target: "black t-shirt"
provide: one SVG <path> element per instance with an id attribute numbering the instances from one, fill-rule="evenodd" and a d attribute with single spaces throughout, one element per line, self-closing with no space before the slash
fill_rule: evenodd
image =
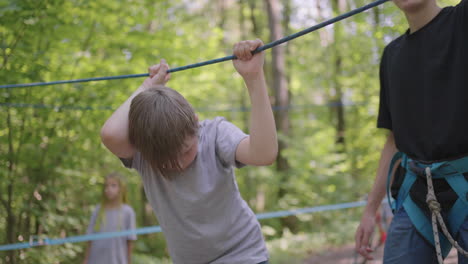
<path id="1" fill-rule="evenodd" d="M 414 159 L 427 162 L 452 159 L 468 155 L 468 0 L 464 0 L 455 7 L 446 7 L 431 21 L 422 28 L 411 34 L 407 32 L 392 42 L 385 48 L 380 67 L 380 79 L 381 83 L 380 100 L 380 106 L 377 127 L 390 129 L 394 135 L 397 148 Z M 441 179 L 434 181 L 434 186 L 438 199 L 446 211 L 450 208 L 457 197 L 446 181 Z M 425 200 L 427 192 L 425 177 L 419 177 L 410 191 L 411 198 L 423 209 L 428 212 Z M 401 167 L 397 172 L 392 187 L 392 194 L 395 198 L 405 172 Z"/>
<path id="2" fill-rule="evenodd" d="M 468 0 L 463 0 L 457 7 L 445 7 L 435 18 L 422 28 L 412 34 L 408 32 L 392 42 L 385 48 L 380 67 L 381 90 L 380 95 L 380 106 L 377 127 L 391 129 L 394 135 L 397 148 L 416 160 L 427 161 L 438 161 L 468 155 Z"/>

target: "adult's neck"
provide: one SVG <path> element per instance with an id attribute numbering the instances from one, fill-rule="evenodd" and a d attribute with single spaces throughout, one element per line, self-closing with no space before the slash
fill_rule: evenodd
<path id="1" fill-rule="evenodd" d="M 430 1 L 424 5 L 416 9 L 412 10 L 404 11 L 410 28 L 410 33 L 414 33 L 429 23 L 433 19 L 438 15 L 441 10 L 441 8 L 437 5 L 436 1 Z"/>

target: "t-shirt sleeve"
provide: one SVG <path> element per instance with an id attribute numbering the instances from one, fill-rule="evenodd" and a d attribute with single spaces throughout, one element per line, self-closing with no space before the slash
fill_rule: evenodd
<path id="1" fill-rule="evenodd" d="M 387 60 L 388 60 L 386 51 L 384 51 L 380 65 L 380 100 L 378 117 L 377 122 L 377 128 L 384 128 L 392 130 L 392 121 L 388 103 L 388 75 L 386 71 L 387 64 Z"/>
<path id="2" fill-rule="evenodd" d="M 87 234 L 90 234 L 95 233 L 94 227 L 95 229 L 96 220 L 99 209 L 100 206 L 98 204 L 94 210 L 91 217 L 88 227 L 87 232 Z"/>
<path id="3" fill-rule="evenodd" d="M 119 158 L 124 166 L 127 168 L 131 169 L 132 167 L 133 162 L 133 158 Z"/>
<path id="4" fill-rule="evenodd" d="M 132 230 L 136 229 L 136 226 L 135 213 L 132 207 L 128 206 L 128 210 L 126 210 L 125 225 L 125 230 Z M 136 240 L 137 238 L 136 234 L 131 234 L 127 236 L 127 240 Z"/>
<path id="5" fill-rule="evenodd" d="M 132 169 L 132 168 L 138 171 L 141 166 L 141 162 L 142 162 L 141 158 L 141 154 L 140 152 L 136 152 L 134 156 L 131 158 L 119 158 L 124 166 L 127 168 Z"/>
<path id="6" fill-rule="evenodd" d="M 216 146 L 216 152 L 217 156 L 225 166 L 232 166 L 241 167 L 245 165 L 236 160 L 236 153 L 237 147 L 242 140 L 248 136 L 241 130 L 233 124 L 229 122 L 223 118 L 219 118 L 216 129 L 216 138 L 215 142 Z"/>

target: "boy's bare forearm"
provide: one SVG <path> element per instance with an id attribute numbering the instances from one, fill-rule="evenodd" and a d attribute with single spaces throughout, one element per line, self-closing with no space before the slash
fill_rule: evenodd
<path id="1" fill-rule="evenodd" d="M 166 73 L 169 67 L 164 59 L 161 59 L 161 63 L 148 67 L 149 76 L 137 90 L 118 108 L 106 122 L 101 130 L 101 139 L 105 146 L 115 155 L 122 158 L 132 158 L 136 151 L 129 141 L 129 122 L 128 117 L 132 100 L 135 97 L 142 92 L 156 85 L 164 85 L 170 78 L 170 74 Z"/>
<path id="2" fill-rule="evenodd" d="M 144 91 L 144 87 L 140 87 L 117 109 L 105 123 L 101 130 L 101 137 L 104 144 L 116 155 L 123 158 L 127 158 L 128 154 L 132 147 L 129 141 L 128 136 L 128 122 L 129 124 L 128 116 L 130 108 L 131 102 L 135 96 Z"/>
<path id="3" fill-rule="evenodd" d="M 369 195 L 368 200 L 365 211 L 365 213 L 371 214 L 375 214 L 380 205 L 380 204 L 386 193 L 386 185 L 389 166 L 391 160 L 393 156 L 397 151 L 394 140 L 393 133 L 390 132 L 381 154 L 381 157 L 377 174 L 374 185 Z"/>
<path id="4" fill-rule="evenodd" d="M 252 106 L 250 122 L 250 154 L 254 157 L 261 159 L 260 163 L 273 163 L 276 159 L 278 148 L 276 128 L 275 122 L 268 94 L 265 80 L 263 72 L 257 75 L 246 78 L 244 80 L 248 89 Z"/>

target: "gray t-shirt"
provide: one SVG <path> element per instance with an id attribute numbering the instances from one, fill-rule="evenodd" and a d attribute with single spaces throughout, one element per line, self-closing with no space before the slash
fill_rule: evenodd
<path id="1" fill-rule="evenodd" d="M 91 246 L 88 260 L 88 264 L 128 264 L 128 251 L 127 240 L 137 240 L 136 235 L 127 235 L 129 236 L 117 237 L 91 241 Z M 105 223 L 100 223 L 98 232 L 96 229 L 96 219 L 98 216 L 100 205 L 97 206 L 93 213 L 89 224 L 87 233 L 89 234 L 105 232 L 112 232 L 135 229 L 135 214 L 133 210 L 129 205 L 123 204 L 120 208 L 112 209 L 105 209 Z"/>
<path id="2" fill-rule="evenodd" d="M 174 180 L 167 180 L 153 171 L 149 163 L 142 158 L 138 151 L 130 163 L 124 161 L 125 165 L 136 169 L 141 175 L 146 195 L 156 214 L 167 241 L 168 247 L 172 260 L 176 264 L 204 264 L 208 263 L 225 264 L 254 264 L 262 262 L 268 259 L 268 254 L 258 221 L 250 208 L 240 195 L 235 178 L 233 167 L 243 165 L 235 161 L 235 154 L 237 147 L 241 140 L 247 137 L 240 129 L 223 118 L 218 117 L 213 120 L 206 120 L 200 123 L 198 153 L 192 164 L 182 172 L 176 174 Z"/>

